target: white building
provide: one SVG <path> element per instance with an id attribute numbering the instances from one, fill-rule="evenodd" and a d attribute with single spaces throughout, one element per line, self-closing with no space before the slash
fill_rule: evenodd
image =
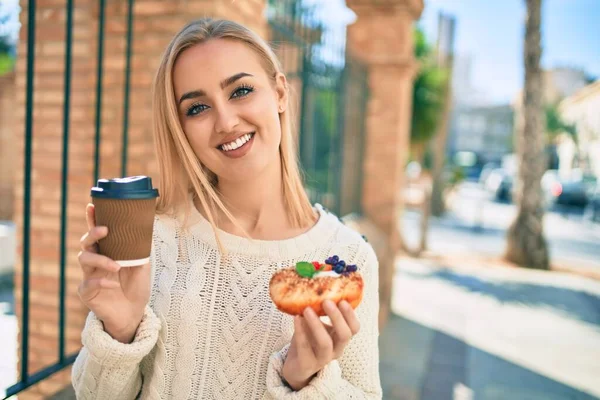
<path id="1" fill-rule="evenodd" d="M 570 170 L 573 166 L 575 160 L 578 160 L 581 168 L 586 172 L 591 173 L 600 179 L 600 80 L 597 81 L 584 87 L 560 102 L 559 111 L 565 122 L 576 125 L 577 135 L 577 145 L 573 146 L 574 143 L 569 143 L 569 139 L 565 139 L 559 146 L 559 154 L 562 154 L 560 167 L 563 171 Z"/>
<path id="2" fill-rule="evenodd" d="M 513 127 L 513 111 L 509 105 L 500 105 L 496 106 L 487 106 L 473 107 L 466 106 L 458 107 L 454 110 L 450 126 L 447 151 L 451 157 L 455 154 L 461 152 L 471 152 L 477 155 L 478 163 L 482 165 L 489 162 L 500 164 L 503 157 L 512 151 Z"/>

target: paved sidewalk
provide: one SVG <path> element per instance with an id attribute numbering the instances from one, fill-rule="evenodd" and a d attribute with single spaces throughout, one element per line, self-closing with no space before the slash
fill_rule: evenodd
<path id="1" fill-rule="evenodd" d="M 385 399 L 402 400 L 474 399 L 493 400 L 507 399 L 516 400 L 600 399 L 600 284 L 581 278 L 570 278 L 558 273 L 540 273 L 524 270 L 506 269 L 459 271 L 427 265 L 420 260 L 401 260 L 395 280 L 393 308 L 398 315 L 393 316 L 381 335 L 380 343 L 382 384 L 384 388 Z"/>

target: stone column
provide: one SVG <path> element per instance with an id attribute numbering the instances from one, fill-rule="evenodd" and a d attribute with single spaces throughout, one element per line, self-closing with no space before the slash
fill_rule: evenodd
<path id="1" fill-rule="evenodd" d="M 15 76 L 14 72 L 10 72 L 5 75 L 0 77 L 0 220 L 8 220 L 12 219 L 13 213 L 13 203 L 14 175 L 11 170 L 14 162 L 15 147 L 13 137 L 14 133 L 13 120 L 14 112 Z"/>
<path id="2" fill-rule="evenodd" d="M 347 5 L 357 14 L 357 21 L 348 27 L 348 38 L 347 47 L 350 54 L 362 60 L 368 66 L 370 97 L 367 110 L 365 156 L 364 160 L 363 205 L 365 216 L 376 230 L 383 243 L 374 243 L 380 263 L 380 324 L 385 323 L 389 310 L 395 257 L 398 246 L 398 222 L 402 207 L 401 188 L 403 184 L 403 174 L 409 150 L 412 85 L 413 77 L 416 71 L 416 64 L 413 53 L 413 21 L 419 18 L 423 8 L 423 0 L 347 0 Z"/>
<path id="3" fill-rule="evenodd" d="M 31 200 L 30 299 L 29 369 L 32 374 L 58 360 L 58 341 L 60 198 L 64 88 L 65 25 L 65 0 L 37 0 L 37 18 L 34 101 L 33 154 Z M 93 180 L 93 169 L 96 108 L 96 74 L 99 13 L 97 0 L 77 0 L 74 7 L 72 62 L 69 165 L 68 178 L 67 248 L 66 347 L 69 355 L 81 347 L 80 334 L 87 312 L 76 294 L 81 275 L 77 259 L 80 237 L 87 231 L 84 212 Z M 157 177 L 151 126 L 151 83 L 163 50 L 175 33 L 190 20 L 205 16 L 231 19 L 245 24 L 266 36 L 265 0 L 177 0 L 171 1 L 135 0 L 134 13 L 129 118 L 128 175 L 147 174 Z M 100 177 L 120 176 L 122 140 L 124 83 L 126 59 L 127 2 L 123 0 L 107 0 L 105 14 Z M 19 248 L 15 270 L 16 315 L 21 318 L 22 247 L 23 203 L 23 164 L 27 46 L 27 0 L 21 0 L 21 29 L 16 76 L 15 120 L 14 201 Z M 23 399 L 47 398 L 69 384 L 71 371 L 67 368 L 18 396 Z"/>

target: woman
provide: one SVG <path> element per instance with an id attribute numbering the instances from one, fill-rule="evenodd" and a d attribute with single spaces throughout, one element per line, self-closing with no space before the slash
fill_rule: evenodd
<path id="1" fill-rule="evenodd" d="M 86 209 L 89 231 L 82 239 L 79 260 L 85 276 L 78 294 L 91 311 L 82 334 L 83 348 L 73 367 L 73 382 L 78 398 L 125 399 L 256 399 L 381 398 L 378 368 L 378 265 L 372 247 L 321 207 L 312 207 L 302 186 L 290 126 L 288 84 L 274 53 L 260 37 L 234 22 L 203 19 L 187 24 L 167 46 L 154 83 L 154 128 L 161 183 L 150 265 L 120 269 L 117 263 L 97 253 L 96 242 L 108 234 L 107 227 L 95 226 L 93 205 Z M 334 254 L 358 266 L 365 280 L 364 299 L 355 311 L 345 302 L 323 304 L 332 325 L 324 324 L 310 308 L 295 319 L 278 311 L 269 298 L 268 286 L 271 275 L 280 268 L 292 266 L 299 261 L 324 260 Z"/>

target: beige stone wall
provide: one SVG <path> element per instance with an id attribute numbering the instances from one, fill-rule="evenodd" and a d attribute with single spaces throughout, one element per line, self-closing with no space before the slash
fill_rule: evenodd
<path id="1" fill-rule="evenodd" d="M 30 374 L 57 361 L 58 335 L 58 304 L 61 163 L 62 153 L 65 28 L 65 0 L 37 0 L 37 16 L 31 219 L 30 348 Z M 98 18 L 98 2 L 94 0 L 76 0 L 74 16 L 71 109 L 69 151 L 67 230 L 67 312 L 66 335 L 68 355 L 81 347 L 80 334 L 87 311 L 76 295 L 81 276 L 77 260 L 80 236 L 86 231 L 84 209 L 89 200 L 89 190 L 93 182 L 94 156 L 96 73 Z M 135 0 L 134 34 L 130 100 L 128 175 L 143 174 L 157 175 L 151 131 L 151 101 L 150 86 L 162 52 L 176 31 L 192 19 L 204 16 L 223 17 L 244 23 L 264 35 L 266 31 L 263 9 L 266 0 L 231 1 L 227 0 L 175 0 L 171 1 Z M 127 2 L 119 0 L 107 0 L 104 43 L 105 47 L 103 80 L 101 160 L 100 177 L 120 176 L 121 162 Z M 21 39 L 17 66 L 15 136 L 17 140 L 14 164 L 21 165 L 23 161 L 23 139 L 27 45 L 27 0 L 21 1 Z M 67 368 L 21 395 L 21 399 L 45 398 L 68 384 L 70 372 Z M 16 223 L 22 227 L 23 173 L 18 169 L 14 190 Z M 22 237 L 18 237 L 19 254 L 16 266 L 16 312 L 21 317 L 21 251 Z"/>
<path id="2" fill-rule="evenodd" d="M 13 216 L 13 204 L 14 172 L 16 168 L 14 164 L 15 158 L 15 148 L 13 138 L 15 134 L 13 125 L 16 104 L 15 100 L 15 76 L 13 72 L 0 77 L 0 220 L 11 220 Z"/>

